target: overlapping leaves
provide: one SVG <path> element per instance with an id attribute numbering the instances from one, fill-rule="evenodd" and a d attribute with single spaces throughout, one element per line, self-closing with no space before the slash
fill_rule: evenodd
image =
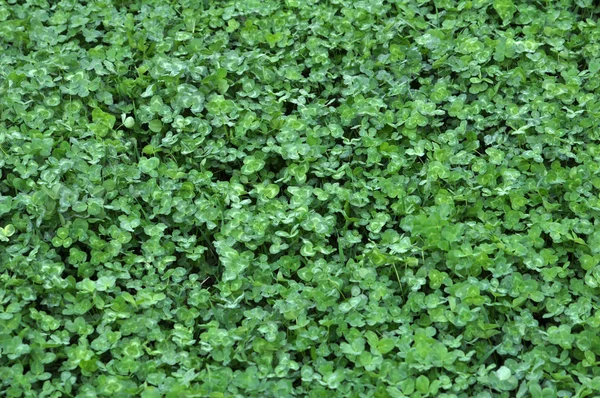
<path id="1" fill-rule="evenodd" d="M 0 320 L 0 392 L 9 397 L 373 396 L 378 397 L 589 397 L 599 395 L 600 271 L 598 101 L 600 45 L 597 6 L 591 1 L 530 2 L 509 0 L 359 1 L 74 1 L 0 1 Z"/>

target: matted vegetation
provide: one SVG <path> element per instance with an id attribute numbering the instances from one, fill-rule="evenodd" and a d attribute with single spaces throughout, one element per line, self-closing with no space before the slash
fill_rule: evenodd
<path id="1" fill-rule="evenodd" d="M 440 0 L 86 1 L 0 0 L 0 395 L 7 397 L 454 397 L 600 397 L 600 264 L 600 101 L 600 29 L 593 1 Z"/>

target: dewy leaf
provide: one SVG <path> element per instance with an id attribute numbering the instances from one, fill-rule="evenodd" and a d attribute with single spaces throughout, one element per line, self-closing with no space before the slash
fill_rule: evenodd
<path id="1" fill-rule="evenodd" d="M 104 292 L 108 290 L 114 286 L 115 284 L 116 278 L 112 276 L 101 276 L 96 282 L 96 289 L 100 292 Z"/>
<path id="2" fill-rule="evenodd" d="M 496 374 L 498 378 L 500 381 L 504 381 L 508 380 L 511 376 L 512 374 L 511 370 L 507 367 L 505 366 L 501 366 L 496 372 Z"/>
<path id="3" fill-rule="evenodd" d="M 147 173 L 148 173 L 156 169 L 160 163 L 160 159 L 156 157 L 149 158 L 143 157 L 139 159 L 139 167 L 142 172 Z"/>
<path id="4" fill-rule="evenodd" d="M 261 159 L 258 159 L 253 156 L 249 156 L 244 159 L 244 164 L 241 169 L 242 174 L 249 175 L 254 174 L 259 171 L 264 167 L 265 163 L 265 161 Z"/>
<path id="5" fill-rule="evenodd" d="M 0 227 L 0 240 L 4 241 L 8 241 L 9 237 L 13 236 L 16 231 L 15 227 L 11 224 L 7 224 L 6 226 L 2 227 Z"/>
<path id="6" fill-rule="evenodd" d="M 107 113 L 98 108 L 95 108 L 92 112 L 92 116 L 94 123 L 98 123 L 103 125 L 111 129 L 115 126 L 116 119 L 114 116 Z"/>
<path id="7" fill-rule="evenodd" d="M 494 0 L 493 5 L 494 8 L 500 17 L 505 23 L 509 21 L 513 16 L 517 9 L 512 0 Z"/>
<path id="8" fill-rule="evenodd" d="M 125 127 L 129 129 L 133 128 L 135 124 L 135 119 L 131 116 L 126 116 L 124 113 L 123 115 L 122 122 Z"/>

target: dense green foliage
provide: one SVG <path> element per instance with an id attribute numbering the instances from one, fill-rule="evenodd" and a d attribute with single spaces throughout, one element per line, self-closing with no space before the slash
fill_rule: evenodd
<path id="1" fill-rule="evenodd" d="M 281 0 L 1 1 L 0 17 L 0 397 L 443 397 L 600 397 L 600 33 L 595 6 L 591 0 Z"/>

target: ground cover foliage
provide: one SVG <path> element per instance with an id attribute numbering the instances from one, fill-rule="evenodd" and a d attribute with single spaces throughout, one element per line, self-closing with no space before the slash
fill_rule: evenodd
<path id="1" fill-rule="evenodd" d="M 600 397 L 600 287 L 600 133 L 600 29 L 593 1 L 439 0 L 89 1 L 0 1 L 0 395 L 8 397 L 534 397 Z"/>

